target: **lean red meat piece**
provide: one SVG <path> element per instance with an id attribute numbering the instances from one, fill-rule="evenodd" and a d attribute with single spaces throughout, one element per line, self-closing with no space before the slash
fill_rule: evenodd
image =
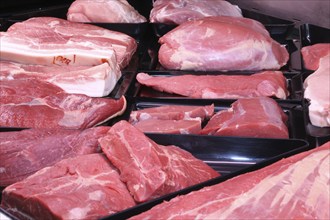
<path id="1" fill-rule="evenodd" d="M 104 122 L 123 113 L 126 108 L 126 100 L 123 95 L 120 99 L 102 98 L 93 98 L 79 94 L 70 94 L 66 93 L 60 88 L 50 83 L 36 80 L 5 80 L 0 82 L 0 126 L 7 127 L 43 128 L 59 128 L 82 129 L 95 126 Z"/>
<path id="2" fill-rule="evenodd" d="M 23 79 L 36 79 L 46 81 L 62 88 L 66 93 L 80 94 L 84 94 L 91 97 L 100 97 L 109 95 L 115 86 L 121 75 L 120 71 L 115 64 L 111 67 L 112 63 L 105 63 L 95 66 L 54 66 L 32 65 L 23 64 L 4 61 L 0 61 L 0 80 Z"/>
<path id="3" fill-rule="evenodd" d="M 137 202 L 143 202 L 181 189 L 210 179 L 220 175 L 214 170 L 202 161 L 196 158 L 188 152 L 176 146 L 162 146 L 157 144 L 132 125 L 125 121 L 121 121 L 113 125 L 105 137 L 99 139 L 100 144 L 103 151 L 109 159 L 120 171 L 121 180 L 126 183 L 129 190 Z"/>
<path id="4" fill-rule="evenodd" d="M 29 129 L 20 131 L 4 132 L 0 132 L 0 186 L 6 186 L 22 180 L 28 176 L 47 166 L 51 166 L 63 159 L 80 155 L 100 152 L 101 150 L 98 143 L 98 139 L 106 134 L 110 127 L 101 126 L 99 127 L 91 128 L 84 130 L 62 129 Z"/>
<path id="5" fill-rule="evenodd" d="M 237 136 L 261 138 L 289 138 L 289 133 L 286 124 L 288 117 L 283 111 L 276 101 L 267 97 L 257 97 L 259 98 L 239 99 L 232 104 L 232 107 L 226 110 L 220 111 L 211 118 L 201 132 L 201 134 L 224 136 Z"/>
<path id="6" fill-rule="evenodd" d="M 129 219 L 137 219 L 141 220 L 152 219 L 330 219 L 330 213 L 329 209 L 330 203 L 329 169 L 330 151 L 330 141 L 322 146 L 279 161 L 271 165 L 256 171 L 241 175 L 216 185 L 211 186 L 185 195 L 176 197 L 168 202 L 164 202 L 145 212 Z"/>
<path id="7" fill-rule="evenodd" d="M 285 100 L 288 94 L 286 79 L 282 73 L 278 71 L 266 71 L 264 72 L 258 73 L 251 75 L 184 75 L 167 77 L 165 76 L 151 76 L 145 73 L 139 73 L 136 78 L 138 82 L 146 86 L 151 87 L 156 90 L 163 92 L 171 93 L 193 98 L 215 98 L 234 99 L 241 98 L 265 96 L 269 97 L 273 96 Z"/>
<path id="8" fill-rule="evenodd" d="M 214 113 L 214 104 L 206 106 L 171 105 L 163 105 L 163 106 L 147 108 L 134 111 L 131 112 L 129 121 L 133 124 L 140 121 L 152 119 L 167 120 L 194 120 L 199 119 L 203 121 L 210 118 Z"/>
<path id="9" fill-rule="evenodd" d="M 139 14 L 139 12 L 134 9 L 126 0 L 97 0 L 99 1 L 91 0 L 75 0 L 70 6 L 68 10 L 67 16 L 67 20 L 75 22 L 86 22 L 109 23 L 138 23 L 147 22 L 146 18 Z"/>
<path id="10" fill-rule="evenodd" d="M 312 70 L 317 70 L 319 66 L 320 60 L 323 57 L 330 55 L 330 43 L 318 43 L 320 44 L 315 44 L 310 46 L 306 46 L 301 49 L 302 56 L 303 60 L 304 67 L 307 69 Z"/>
<path id="11" fill-rule="evenodd" d="M 103 154 L 89 154 L 63 160 L 51 167 L 47 167 L 30 176 L 24 180 L 9 186 L 3 191 L 1 205 L 9 212 L 21 219 L 98 219 L 101 217 L 112 214 L 135 205 L 135 203 L 128 191 L 125 184 L 120 181 L 120 177 L 117 169 L 113 167 Z"/>
<path id="12" fill-rule="evenodd" d="M 167 120 L 151 119 L 147 119 L 149 120 L 145 120 L 137 122 L 134 126 L 143 132 L 152 133 L 157 133 L 176 134 L 199 134 L 201 130 L 201 121 L 199 120 Z"/>
<path id="13" fill-rule="evenodd" d="M 211 16 L 225 16 L 242 17 L 241 10 L 237 7 L 226 1 L 220 0 L 202 0 L 204 1 L 196 0 L 158 0 L 153 3 L 153 7 L 150 14 L 150 21 L 153 23 L 178 24 L 181 24 L 187 21 L 195 20 L 201 18 Z"/>
<path id="14" fill-rule="evenodd" d="M 304 84 L 305 89 L 304 93 L 304 97 L 310 101 L 310 105 L 308 107 L 309 113 L 309 117 L 312 125 L 319 127 L 330 127 L 330 55 L 320 59 L 320 64 L 319 68 L 305 79 Z"/>
<path id="15" fill-rule="evenodd" d="M 161 45 L 158 53 L 159 61 L 163 67 L 167 69 L 190 70 L 201 70 L 205 71 L 210 70 L 223 71 L 246 70 L 278 70 L 287 63 L 289 56 L 286 48 L 271 38 L 262 24 L 252 19 L 235 17 L 218 16 L 216 17 L 208 17 L 193 21 L 185 22 L 163 36 L 158 40 Z"/>
<path id="16" fill-rule="evenodd" d="M 107 62 L 112 63 L 117 61 L 121 68 L 127 66 L 137 47 L 135 40 L 131 37 L 122 33 L 113 31 L 92 25 L 72 22 L 62 19 L 50 17 L 35 17 L 22 22 L 18 22 L 14 24 L 5 32 L 0 32 L 1 52 L 1 59 L 16 62 L 29 64 L 52 65 L 74 65 L 78 66 L 83 65 L 98 65 Z"/>

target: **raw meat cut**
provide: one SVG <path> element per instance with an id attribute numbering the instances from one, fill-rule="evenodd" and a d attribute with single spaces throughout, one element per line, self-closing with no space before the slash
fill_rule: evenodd
<path id="1" fill-rule="evenodd" d="M 321 58 L 329 55 L 330 53 L 330 43 L 318 43 L 320 44 L 315 44 L 310 46 L 306 46 L 301 49 L 302 56 L 303 60 L 304 67 L 307 69 L 312 70 L 317 70 L 319 66 L 319 63 Z"/>
<path id="2" fill-rule="evenodd" d="M 134 9 L 126 0 L 97 0 L 99 1 L 91 0 L 75 0 L 70 6 L 68 10 L 67 16 L 67 20 L 75 22 L 86 22 L 109 23 L 138 23 L 147 22 L 146 18 L 139 14 L 139 12 Z"/>
<path id="3" fill-rule="evenodd" d="M 197 98 L 217 98 L 232 99 L 263 96 L 273 96 L 285 100 L 288 94 L 286 79 L 281 71 L 267 71 L 250 75 L 190 75 L 190 74 L 175 76 L 151 76 L 145 73 L 138 73 L 136 77 L 137 81 L 142 84 L 162 92 L 172 93 L 188 97 Z"/>
<path id="4" fill-rule="evenodd" d="M 305 91 L 304 92 L 304 98 L 308 99 L 310 103 L 308 107 L 309 113 L 309 117 L 312 125 L 319 127 L 330 127 L 330 55 L 320 59 L 320 64 L 319 68 L 305 79 L 304 84 Z"/>
<path id="5" fill-rule="evenodd" d="M 120 99 L 102 98 L 93 98 L 79 94 L 70 94 L 66 93 L 60 88 L 47 82 L 35 80 L 3 80 L 0 84 L 0 126 L 7 127 L 45 128 L 59 128 L 82 129 L 95 126 L 121 114 L 126 110 L 126 100 L 123 95 Z"/>
<path id="6" fill-rule="evenodd" d="M 137 110 L 131 112 L 129 121 L 133 124 L 140 121 L 152 119 L 167 120 L 194 120 L 199 119 L 197 120 L 203 121 L 210 118 L 214 113 L 214 104 L 205 106 L 171 105 L 165 105 L 157 107 L 153 107 Z"/>
<path id="7" fill-rule="evenodd" d="M 53 65 L 61 65 L 63 66 L 74 65 L 78 66 L 83 65 L 97 65 L 106 62 L 112 63 L 117 62 L 121 68 L 127 66 L 132 56 L 136 50 L 137 44 L 133 38 L 125 34 L 105 29 L 94 25 L 71 22 L 63 19 L 50 17 L 35 17 L 22 22 L 18 22 L 9 27 L 8 32 L 0 32 L 1 54 L 1 60 L 5 60 L 28 64 Z"/>
<path id="8" fill-rule="evenodd" d="M 242 17 L 241 10 L 237 7 L 226 1 L 222 0 L 167 0 L 158 0 L 153 3 L 153 7 L 150 13 L 150 22 L 154 23 L 177 24 L 181 24 L 187 21 L 195 20 L 201 18 L 211 16 L 225 16 Z"/>
<path id="9" fill-rule="evenodd" d="M 211 118 L 201 132 L 201 134 L 224 136 L 237 136 L 261 138 L 289 138 L 289 133 L 286 124 L 288 117 L 283 111 L 276 101 L 267 97 L 260 97 L 256 98 L 239 99 L 233 103 L 230 109 L 220 111 Z"/>
<path id="10" fill-rule="evenodd" d="M 112 164 L 118 168 L 120 172 L 121 180 L 126 183 L 129 190 L 137 202 L 143 202 L 181 189 L 210 179 L 220 175 L 214 170 L 202 161 L 196 158 L 188 152 L 176 146 L 162 146 L 157 144 L 132 125 L 125 121 L 121 121 L 113 125 L 105 137 L 99 139 L 100 144 L 103 151 L 112 163 Z"/>
<path id="11" fill-rule="evenodd" d="M 201 121 L 199 120 L 168 120 L 150 119 L 149 119 L 137 122 L 134 126 L 143 132 L 154 133 L 179 134 L 198 134 L 201 130 Z"/>
<path id="12" fill-rule="evenodd" d="M 167 69 L 190 70 L 211 70 L 222 71 L 245 70 L 275 70 L 279 69 L 287 63 L 289 56 L 286 48 L 271 38 L 262 24 L 252 19 L 236 17 L 217 16 L 203 18 L 198 20 L 185 22 L 163 36 L 158 40 L 161 45 L 158 55 L 159 61 L 162 66 Z"/>
<path id="13" fill-rule="evenodd" d="M 79 94 L 84 94 L 91 97 L 100 97 L 109 95 L 115 86 L 121 75 L 121 73 L 117 65 L 110 66 L 114 63 L 105 63 L 95 66 L 54 66 L 32 65 L 22 64 L 4 61 L 0 61 L 0 80 L 23 79 L 28 79 L 32 78 L 49 82 L 58 86 L 68 93 Z"/>
<path id="14" fill-rule="evenodd" d="M 30 176 L 24 180 L 9 186 L 3 191 L 1 205 L 9 212 L 21 219 L 98 219 L 101 217 L 112 214 L 135 205 L 135 203 L 128 191 L 125 184 L 121 182 L 117 169 L 112 166 L 103 154 L 89 154 L 63 160 L 51 167 L 47 167 Z"/>
<path id="15" fill-rule="evenodd" d="M 101 126 L 99 127 L 91 128 L 84 130 L 62 129 L 29 129 L 20 131 L 4 132 L 0 132 L 0 186 L 7 186 L 23 179 L 41 169 L 47 166 L 51 166 L 63 159 L 80 155 L 100 152 L 101 150 L 98 143 L 98 139 L 106 134 L 110 127 Z"/>
<path id="16" fill-rule="evenodd" d="M 219 184 L 204 188 L 198 191 L 192 192 L 186 195 L 176 197 L 168 202 L 164 202 L 145 212 L 129 219 L 147 220 L 146 219 L 330 219 L 330 192 L 329 179 L 330 141 L 322 146 L 279 161 L 262 169 L 235 177 Z"/>

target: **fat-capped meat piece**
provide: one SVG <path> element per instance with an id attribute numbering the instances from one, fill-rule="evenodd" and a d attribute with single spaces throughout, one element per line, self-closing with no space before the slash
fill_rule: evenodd
<path id="1" fill-rule="evenodd" d="M 310 46 L 306 46 L 301 49 L 302 56 L 303 60 L 304 67 L 307 69 L 312 70 L 317 70 L 319 66 L 320 60 L 322 58 L 330 55 L 330 43 L 318 43 L 320 44 L 315 44 Z"/>

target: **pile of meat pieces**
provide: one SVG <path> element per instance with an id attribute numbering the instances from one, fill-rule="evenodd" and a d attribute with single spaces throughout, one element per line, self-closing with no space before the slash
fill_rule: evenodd
<path id="1" fill-rule="evenodd" d="M 100 127 L 88 129 L 84 131 L 70 130 L 42 130 L 34 129 L 17 132 L 1 133 L 0 158 L 0 182 L 2 186 L 14 183 L 3 190 L 1 206 L 15 216 L 25 219 L 46 219 L 96 219 L 128 208 L 135 205 L 210 179 L 219 176 L 220 174 L 188 152 L 176 146 L 163 146 L 157 144 L 127 122 L 122 120 L 111 127 Z M 16 136 L 19 140 L 13 140 L 12 136 Z"/>

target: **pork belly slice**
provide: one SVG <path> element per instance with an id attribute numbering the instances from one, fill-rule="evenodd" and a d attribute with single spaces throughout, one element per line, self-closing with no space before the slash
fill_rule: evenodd
<path id="1" fill-rule="evenodd" d="M 60 88 L 47 82 L 35 80 L 3 80 L 0 84 L 0 126 L 9 127 L 40 128 L 59 128 L 82 129 L 95 126 L 121 114 L 126 110 L 126 100 L 123 95 L 120 99 L 104 98 L 93 98 L 80 94 L 70 94 L 66 93 Z"/>
<path id="2" fill-rule="evenodd" d="M 158 55 L 160 64 L 166 69 L 187 70 L 199 70 L 206 71 L 210 70 L 221 71 L 248 70 L 278 70 L 288 62 L 289 55 L 285 47 L 281 45 L 270 37 L 269 34 L 262 24 L 252 19 L 236 17 L 216 16 L 203 18 L 198 20 L 185 22 L 163 36 L 158 40 L 161 45 Z"/>
<path id="3" fill-rule="evenodd" d="M 101 151 L 100 147 L 98 143 L 98 139 L 106 134 L 110 127 L 101 126 L 84 130 L 62 129 L 28 129 L 20 131 L 4 132 L 0 132 L 0 186 L 6 186 L 22 180 L 28 176 L 47 166 L 51 166 L 63 159 L 86 154 L 96 153 Z"/>
<path id="4" fill-rule="evenodd" d="M 105 63 L 95 66 L 54 66 L 32 65 L 3 61 L 0 61 L 0 80 L 23 79 L 36 79 L 46 81 L 56 85 L 63 89 L 65 92 L 75 94 L 83 94 L 92 97 L 100 97 L 109 95 L 115 86 L 121 75 L 121 73 L 118 67 L 115 63 Z"/>
<path id="5" fill-rule="evenodd" d="M 120 121 L 111 127 L 107 135 L 99 139 L 100 144 L 103 151 L 109 159 L 120 171 L 121 180 L 126 183 L 129 190 L 137 202 L 143 202 L 181 189 L 207 180 L 220 175 L 214 170 L 202 161 L 196 158 L 188 152 L 176 146 L 162 146 L 157 144 L 132 125 L 125 121 Z"/>
<path id="6" fill-rule="evenodd" d="M 187 21 L 195 20 L 201 18 L 211 16 L 225 16 L 242 17 L 241 10 L 236 6 L 226 1 L 220 0 L 202 0 L 204 1 L 196 0 L 170 0 L 172 1 L 164 0 L 158 0 L 153 3 L 153 7 L 150 13 L 150 21 L 153 23 L 178 24 L 181 24 Z"/>
<path id="7" fill-rule="evenodd" d="M 109 215 L 135 205 L 134 201 L 127 189 L 125 184 L 120 181 L 120 177 L 117 169 L 113 167 L 103 154 L 91 154 L 87 155 L 81 155 L 73 158 L 65 159 L 50 167 L 46 167 L 22 181 L 9 186 L 3 191 L 1 205 L 9 212 L 22 219 L 97 219 L 103 216 Z"/>
<path id="8" fill-rule="evenodd" d="M 267 97 L 257 97 L 259 98 L 240 99 L 234 102 L 229 109 L 220 111 L 213 116 L 208 122 L 206 126 L 202 129 L 201 134 L 224 136 L 237 136 L 261 138 L 289 138 L 289 133 L 286 124 L 288 117 L 283 111 L 276 101 Z"/>
<path id="9" fill-rule="evenodd" d="M 305 68 L 311 70 L 317 70 L 319 67 L 320 59 L 323 57 L 329 56 L 330 54 L 330 43 L 319 43 L 312 45 L 303 47 L 301 50 L 302 57 L 303 59 L 303 63 Z"/>
<path id="10" fill-rule="evenodd" d="M 309 114 L 309 118 L 312 125 L 319 127 L 330 127 L 330 55 L 320 59 L 319 68 L 305 79 L 304 84 L 305 91 L 304 92 L 304 98 L 308 99 L 310 103 L 308 107 Z"/>
<path id="11" fill-rule="evenodd" d="M 86 22 L 109 23 L 140 23 L 148 21 L 125 0 L 104 0 L 100 1 L 90 0 L 75 0 L 70 6 L 67 13 L 67 20 L 75 22 Z"/>
<path id="12" fill-rule="evenodd" d="M 130 218 L 131 220 L 136 219 L 142 220 L 151 219 L 330 219 L 330 213 L 329 209 L 330 203 L 329 171 L 330 149 L 330 141 L 322 146 L 306 152 L 301 153 L 279 161 L 271 165 L 256 171 L 237 176 L 224 182 L 192 192 L 186 195 L 176 197 L 168 202 L 164 202 L 141 214 Z"/>
<path id="13" fill-rule="evenodd" d="M 217 98 L 232 99 L 254 97 L 265 96 L 269 97 L 273 96 L 284 100 L 288 95 L 286 80 L 282 72 L 278 71 L 265 71 L 251 75 L 184 75 L 167 77 L 165 76 L 151 76 L 145 73 L 139 73 L 136 77 L 138 82 L 146 86 L 151 87 L 156 90 L 163 92 L 178 94 L 179 95 L 194 98 Z"/>
<path id="14" fill-rule="evenodd" d="M 214 104 L 206 106 L 199 106 L 177 105 L 164 105 L 157 107 L 153 107 L 137 110 L 131 112 L 129 121 L 133 124 L 140 121 L 152 119 L 167 120 L 199 120 L 203 121 L 210 118 L 214 113 Z"/>

